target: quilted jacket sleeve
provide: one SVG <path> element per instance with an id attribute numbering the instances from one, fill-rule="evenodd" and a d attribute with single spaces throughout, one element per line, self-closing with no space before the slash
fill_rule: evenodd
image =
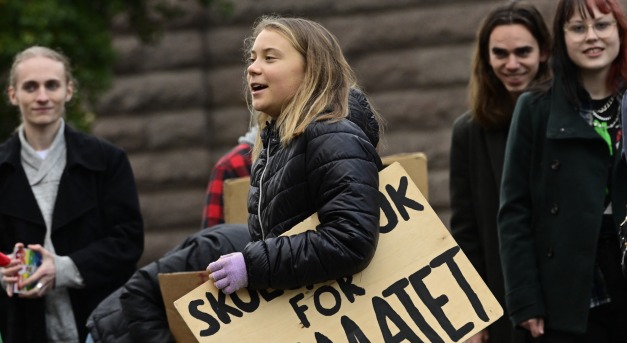
<path id="1" fill-rule="evenodd" d="M 248 244 L 244 252 L 249 275 L 249 288 L 261 288 L 288 289 L 336 279 L 355 274 L 366 268 L 374 255 L 378 239 L 380 213 L 378 167 L 380 159 L 374 147 L 361 129 L 347 120 L 334 123 L 314 123 L 305 133 L 306 146 L 305 151 L 306 194 L 295 196 L 289 201 L 300 202 L 310 202 L 321 223 L 317 228 L 300 234 L 268 238 Z"/>
<path id="2" fill-rule="evenodd" d="M 134 342 L 172 342 L 173 338 L 169 330 L 165 308 L 159 285 L 158 274 L 189 271 L 201 271 L 205 269 L 209 262 L 218 259 L 221 255 L 242 250 L 250 238 L 247 227 L 243 225 L 234 225 L 224 224 L 205 229 L 190 237 L 163 257 L 137 271 L 125 285 L 119 297 L 124 319 L 127 323 L 129 333 Z M 106 325 L 98 329 L 102 332 L 106 332 L 117 328 Z"/>

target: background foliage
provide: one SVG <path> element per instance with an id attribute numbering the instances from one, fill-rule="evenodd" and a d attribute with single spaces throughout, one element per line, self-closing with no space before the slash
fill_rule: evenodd
<path id="1" fill-rule="evenodd" d="M 3 95 L 0 104 L 0 141 L 4 141 L 19 124 L 19 111 L 9 103 L 6 94 L 8 83 L 8 75 L 14 55 L 32 45 L 42 45 L 60 51 L 70 58 L 74 75 L 78 82 L 78 92 L 67 108 L 66 119 L 76 127 L 82 130 L 88 130 L 95 116 L 89 107 L 110 85 L 115 59 L 110 28 L 114 16 L 126 15 L 131 29 L 147 44 L 158 40 L 163 25 L 174 16 L 180 14 L 179 4 L 183 1 L 147 0 L 0 0 L 0 77 Z M 223 0 L 195 0 L 207 7 L 212 1 L 228 12 L 229 4 Z"/>

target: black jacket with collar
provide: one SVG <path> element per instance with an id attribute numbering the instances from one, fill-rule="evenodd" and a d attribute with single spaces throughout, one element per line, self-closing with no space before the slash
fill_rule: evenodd
<path id="1" fill-rule="evenodd" d="M 599 237 L 608 194 L 611 201 L 615 229 L 625 217 L 625 206 L 627 202 L 627 168 L 619 153 L 610 155 L 608 144 L 567 100 L 559 83 L 555 83 L 550 91 L 541 96 L 529 93 L 521 95 L 514 113 L 506 147 L 498 220 L 499 240 L 505 284 L 507 307 L 511 321 L 517 325 L 530 318 L 544 317 L 546 329 L 578 334 L 585 332 L 589 314 Z M 623 149 L 619 143 L 617 151 Z"/>
<path id="2" fill-rule="evenodd" d="M 450 174 L 449 181 L 451 212 L 450 225 L 451 233 L 470 261 L 486 283 L 501 306 L 505 307 L 505 296 L 503 275 L 500 256 L 497 225 L 500 185 L 509 125 L 496 129 L 486 129 L 475 119 L 471 112 L 467 112 L 454 121 L 452 133 L 450 153 Z M 491 342 L 524 342 L 524 331 L 515 330 L 507 316 L 503 316 L 487 328 Z"/>
<path id="3" fill-rule="evenodd" d="M 281 146 L 274 124 L 268 125 L 262 133 L 263 148 L 252 169 L 248 204 L 250 233 L 253 241 L 244 250 L 250 288 L 288 289 L 335 279 L 360 272 L 368 265 L 374 255 L 378 239 L 380 210 L 378 172 L 381 167 L 381 162 L 374 145 L 378 139 L 376 123 L 366 101 L 358 100 L 364 95 L 351 91 L 350 118 L 337 121 L 316 121 L 310 124 L 303 133 L 286 146 Z M 321 223 L 313 230 L 290 236 L 280 236 L 316 212 Z"/>
<path id="4" fill-rule="evenodd" d="M 101 300 L 123 284 L 132 274 L 143 251 L 143 223 L 132 169 L 125 153 L 113 145 L 95 137 L 77 132 L 66 125 L 65 134 L 67 152 L 66 165 L 60 182 L 52 219 L 51 238 L 58 256 L 70 256 L 86 284 L 83 289 L 68 289 L 81 341 L 86 339 L 85 323 L 88 316 Z M 44 220 L 21 164 L 19 135 L 15 134 L 0 146 L 0 251 L 10 253 L 17 242 L 43 245 L 46 231 Z M 24 342 L 45 342 L 44 299 L 21 299 L 17 297 L 8 298 L 4 291 L 0 291 L 0 329 L 5 343 Z"/>

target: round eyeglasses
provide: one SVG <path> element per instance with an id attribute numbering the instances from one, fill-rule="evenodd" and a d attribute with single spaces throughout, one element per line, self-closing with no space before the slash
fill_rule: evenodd
<path id="1" fill-rule="evenodd" d="M 573 23 L 565 25 L 564 29 L 567 34 L 572 38 L 577 41 L 584 40 L 587 36 L 590 28 L 592 28 L 598 38 L 604 39 L 609 37 L 613 33 L 616 22 L 615 20 L 601 20 L 595 22 L 591 24 L 586 24 L 581 22 Z"/>

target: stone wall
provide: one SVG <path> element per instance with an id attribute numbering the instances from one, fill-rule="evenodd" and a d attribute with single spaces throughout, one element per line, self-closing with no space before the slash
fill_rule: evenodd
<path id="1" fill-rule="evenodd" d="M 145 221 L 146 247 L 141 265 L 153 260 L 200 228 L 204 193 L 211 167 L 220 156 L 236 143 L 237 138 L 246 130 L 249 118 L 242 93 L 244 70 L 242 44 L 256 18 L 261 14 L 274 13 L 302 16 L 319 21 L 337 36 L 349 61 L 356 71 L 361 85 L 387 120 L 387 125 L 381 155 L 419 151 L 427 153 L 429 163 L 430 203 L 446 225 L 449 219 L 448 161 L 452 121 L 466 110 L 466 89 L 472 45 L 477 24 L 490 8 L 506 1 L 484 0 L 233 0 L 235 10 L 228 18 L 215 9 L 203 10 L 192 0 L 179 1 L 185 8 L 185 15 L 170 23 L 161 40 L 154 45 L 145 46 L 124 29 L 123 21 L 116 25 L 115 47 L 119 54 L 114 85 L 96 107 L 98 117 L 93 133 L 127 149 L 139 187 L 141 205 Z M 554 0 L 533 0 L 547 17 L 551 18 Z"/>

